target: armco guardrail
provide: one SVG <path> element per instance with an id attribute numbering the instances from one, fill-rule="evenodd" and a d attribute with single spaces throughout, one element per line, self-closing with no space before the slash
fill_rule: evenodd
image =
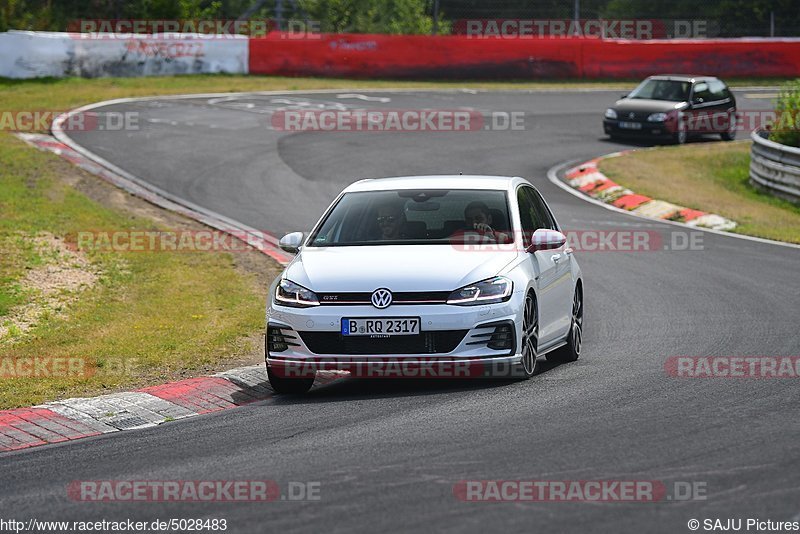
<path id="1" fill-rule="evenodd" d="M 750 181 L 755 185 L 793 202 L 800 202 L 800 148 L 789 147 L 769 140 L 765 131 L 754 131 L 751 135 L 753 142 L 751 150 Z"/>

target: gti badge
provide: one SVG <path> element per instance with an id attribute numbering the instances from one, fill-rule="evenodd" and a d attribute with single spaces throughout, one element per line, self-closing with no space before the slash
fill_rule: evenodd
<path id="1" fill-rule="evenodd" d="M 379 309 L 383 309 L 388 307 L 392 302 L 392 295 L 389 289 L 381 288 L 374 291 L 371 296 L 371 302 L 373 306 Z"/>

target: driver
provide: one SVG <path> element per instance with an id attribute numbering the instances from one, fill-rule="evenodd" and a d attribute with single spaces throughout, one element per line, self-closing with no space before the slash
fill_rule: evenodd
<path id="1" fill-rule="evenodd" d="M 496 230 L 492 227 L 493 221 L 491 212 L 487 204 L 481 201 L 473 201 L 467 205 L 464 211 L 464 215 L 466 224 L 466 230 L 479 233 L 485 239 L 499 243 L 505 243 L 510 242 L 510 237 L 506 232 Z"/>
<path id="2" fill-rule="evenodd" d="M 394 203 L 388 203 L 379 206 L 377 209 L 377 222 L 381 232 L 380 239 L 387 240 L 400 239 L 404 237 L 403 229 L 406 223 L 406 218 L 401 205 Z"/>

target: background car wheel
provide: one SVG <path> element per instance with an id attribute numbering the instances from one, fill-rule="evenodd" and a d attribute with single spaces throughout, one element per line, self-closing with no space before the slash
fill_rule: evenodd
<path id="1" fill-rule="evenodd" d="M 519 366 L 522 372 L 522 378 L 527 380 L 535 374 L 538 368 L 537 358 L 538 356 L 538 317 L 536 301 L 532 293 L 529 293 L 525 299 L 522 330 L 522 360 Z"/>
<path id="2" fill-rule="evenodd" d="M 546 355 L 546 359 L 550 362 L 563 363 L 573 362 L 579 358 L 582 349 L 583 317 L 583 308 L 582 289 L 579 284 L 576 288 L 573 300 L 572 318 L 572 322 L 568 336 L 566 345 Z"/>
<path id="3" fill-rule="evenodd" d="M 721 132 L 720 136 L 723 141 L 733 141 L 736 136 L 736 119 L 734 115 L 729 116 L 729 126 L 727 132 Z"/>
<path id="4" fill-rule="evenodd" d="M 678 145 L 681 145 L 686 143 L 688 136 L 685 125 L 680 125 L 677 130 L 673 135 L 673 142 Z"/>
<path id="5" fill-rule="evenodd" d="M 270 384 L 275 392 L 279 394 L 300 394 L 305 393 L 310 390 L 314 382 L 315 376 L 295 378 L 293 378 L 279 376 L 267 365 L 267 373 Z"/>

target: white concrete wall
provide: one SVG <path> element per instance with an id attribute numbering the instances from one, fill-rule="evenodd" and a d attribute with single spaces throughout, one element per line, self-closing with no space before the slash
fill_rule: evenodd
<path id="1" fill-rule="evenodd" d="M 0 34 L 0 77 L 21 78 L 76 76 L 89 77 L 120 76 L 139 76 L 206 73 L 229 73 L 244 74 L 248 72 L 248 38 L 244 36 L 206 36 L 194 34 L 130 35 L 115 37 L 110 36 L 86 38 L 86 34 L 12 31 Z"/>

